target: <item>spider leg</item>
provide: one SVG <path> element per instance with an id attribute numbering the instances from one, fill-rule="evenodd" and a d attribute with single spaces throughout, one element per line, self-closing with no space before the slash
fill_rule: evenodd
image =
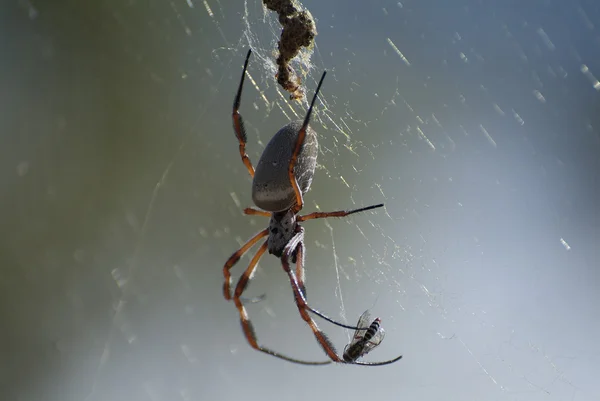
<path id="1" fill-rule="evenodd" d="M 266 217 L 270 217 L 271 215 L 271 213 L 253 208 L 245 208 L 242 212 L 246 215 L 258 215 Z"/>
<path id="2" fill-rule="evenodd" d="M 251 162 L 245 150 L 247 139 L 247 135 L 244 126 L 243 120 L 239 110 L 241 100 L 241 96 L 246 72 L 249 60 L 252 50 L 249 48 L 245 61 L 243 71 L 237 93 L 234 101 L 232 115 L 234 130 L 239 143 L 239 152 L 243 162 L 251 176 L 253 178 L 255 173 Z"/>
<path id="3" fill-rule="evenodd" d="M 298 226 L 296 233 L 288 243 L 284 249 L 283 254 L 281 258 L 284 269 L 288 275 L 296 298 L 296 290 L 298 290 L 300 296 L 296 302 L 299 308 L 305 309 L 327 321 L 337 326 L 352 330 L 365 331 L 370 327 L 359 327 L 343 324 L 331 318 L 319 311 L 313 308 L 308 304 L 304 295 L 304 280 L 303 253 L 304 247 L 303 243 L 304 233 L 304 227 Z M 297 265 L 295 270 L 301 274 L 294 274 L 289 265 L 289 260 L 294 251 L 296 250 L 297 259 L 296 260 Z M 300 277 L 300 282 L 297 277 Z M 300 266 L 297 264 L 300 262 Z"/>
<path id="4" fill-rule="evenodd" d="M 251 347 L 257 350 L 273 356 L 290 362 L 307 365 L 322 365 L 331 363 L 331 361 L 320 361 L 316 362 L 310 361 L 305 361 L 289 357 L 267 348 L 259 345 L 254 329 L 243 303 L 242 295 L 254 273 L 259 260 L 267 249 L 267 242 L 265 241 L 258 250 L 252 259 L 248 267 L 238 281 L 234 292 L 233 299 L 240 316 L 241 325 L 247 341 Z"/>
<path id="5" fill-rule="evenodd" d="M 298 133 L 295 145 L 288 168 L 288 174 L 291 184 L 296 196 L 296 204 L 294 208 L 294 213 L 296 213 L 303 208 L 303 197 L 295 176 L 294 169 L 306 136 L 306 131 L 308 127 L 313 108 L 319 93 L 322 84 L 326 74 L 326 71 L 324 71 L 320 80 L 301 128 Z"/>
<path id="6" fill-rule="evenodd" d="M 231 287 L 231 275 L 230 270 L 249 249 L 254 245 L 262 238 L 268 235 L 268 229 L 265 229 L 257 234 L 245 243 L 242 247 L 232 254 L 232 255 L 226 262 L 223 268 L 224 280 L 223 293 L 226 300 L 230 300 L 232 299 L 230 287 Z"/>
<path id="7" fill-rule="evenodd" d="M 376 204 L 378 205 L 373 205 L 357 209 L 346 211 L 322 212 L 316 212 L 301 216 L 298 217 L 297 221 L 300 222 L 315 219 L 325 218 L 332 217 L 345 217 L 349 215 L 366 211 L 382 207 L 385 205 L 383 204 Z"/>
<path id="8" fill-rule="evenodd" d="M 326 335 L 320 330 L 315 322 L 308 313 L 309 308 L 304 297 L 300 286 L 297 281 L 294 272 L 290 269 L 289 260 L 291 253 L 288 248 L 288 252 L 285 251 L 281 258 L 283 267 L 290 279 L 294 293 L 294 298 L 300 314 L 304 321 L 308 324 L 314 335 L 317 341 L 331 360 L 338 363 L 344 361 L 338 355 L 336 349 Z M 301 261 L 302 259 L 298 257 L 297 262 Z"/>
<path id="9" fill-rule="evenodd" d="M 363 366 L 381 366 L 391 364 L 400 360 L 403 356 L 401 355 L 391 360 L 390 360 L 379 362 L 352 362 L 348 364 L 353 364 Z"/>
<path id="10" fill-rule="evenodd" d="M 300 242 L 296 248 L 296 278 L 298 282 L 299 287 L 304 298 L 306 298 L 305 277 L 304 260 L 304 249 L 303 242 Z"/>

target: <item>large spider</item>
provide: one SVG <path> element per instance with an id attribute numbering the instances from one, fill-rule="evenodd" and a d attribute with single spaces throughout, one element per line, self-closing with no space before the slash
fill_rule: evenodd
<path id="1" fill-rule="evenodd" d="M 309 306 L 306 299 L 304 279 L 304 229 L 299 223 L 308 220 L 330 217 L 342 217 L 380 207 L 384 204 L 379 204 L 347 211 L 317 212 L 301 216 L 297 214 L 303 208 L 303 195 L 309 190 L 315 170 L 318 148 L 316 132 L 309 126 L 311 114 L 326 72 L 322 75 L 304 121 L 293 121 L 281 128 L 270 141 L 263 152 L 255 171 L 245 149 L 247 138 L 239 108 L 244 80 L 252 50 L 248 50 L 237 94 L 234 101 L 232 115 L 234 128 L 239 144 L 239 152 L 243 162 L 253 179 L 252 196 L 254 204 L 263 210 L 248 208 L 244 209 L 244 214 L 270 217 L 269 227 L 256 234 L 229 258 L 223 268 L 224 280 L 224 297 L 228 300 L 233 300 L 239 312 L 242 328 L 248 343 L 255 349 L 273 356 L 295 363 L 314 365 L 321 365 L 333 362 L 348 363 L 337 352 L 327 337 L 318 327 L 309 314 L 309 311 L 336 325 L 355 330 L 365 330 L 369 327 L 360 327 L 350 326 L 337 322 Z M 313 362 L 292 358 L 258 344 L 258 340 L 244 305 L 243 293 L 254 273 L 258 262 L 266 250 L 280 258 L 284 270 L 288 275 L 294 294 L 295 301 L 300 314 L 311 329 L 316 339 L 330 359 L 329 361 Z M 237 283 L 232 296 L 230 270 L 249 249 L 260 241 L 262 237 L 268 237 L 261 245 Z M 296 264 L 295 273 L 290 267 L 290 260 Z M 356 364 L 369 364 L 360 362 L 352 362 Z"/>

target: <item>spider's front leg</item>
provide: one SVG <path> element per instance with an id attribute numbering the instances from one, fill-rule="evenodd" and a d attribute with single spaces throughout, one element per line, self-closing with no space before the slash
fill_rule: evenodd
<path id="1" fill-rule="evenodd" d="M 332 361 L 306 361 L 290 357 L 263 346 L 259 345 L 255 331 L 244 304 L 244 299 L 242 296 L 247 286 L 257 267 L 258 261 L 267 249 L 267 243 L 265 240 L 238 281 L 233 294 L 231 298 L 236 306 L 240 317 L 240 321 L 242 329 L 247 341 L 251 347 L 257 350 L 270 355 L 290 362 L 307 365 L 323 365 L 328 364 Z M 230 295 L 227 291 L 226 294 Z"/>
<path id="2" fill-rule="evenodd" d="M 335 325 L 354 330 L 365 330 L 365 328 L 360 328 L 343 324 L 332 319 L 308 305 L 305 294 L 304 275 L 304 245 L 303 241 L 304 235 L 304 230 L 301 226 L 297 226 L 295 235 L 286 246 L 281 257 L 282 266 L 284 270 L 288 275 L 294 294 L 294 298 L 298 309 L 301 316 L 311 329 L 317 341 L 333 362 L 344 363 L 343 359 L 338 355 L 335 348 L 328 338 L 318 327 L 308 312 L 311 312 Z M 291 269 L 289 261 L 295 257 L 297 266 L 296 273 Z"/>
<path id="3" fill-rule="evenodd" d="M 223 268 L 224 281 L 223 290 L 223 295 L 226 300 L 232 300 L 231 287 L 231 275 L 230 271 L 233 266 L 237 263 L 244 254 L 262 238 L 268 235 L 268 228 L 258 233 L 244 244 L 242 247 L 232 254 L 232 256 L 228 259 Z M 259 256 L 263 254 L 264 250 Z M 256 263 L 259 261 L 257 259 Z"/>
<path id="4" fill-rule="evenodd" d="M 361 328 L 341 323 L 331 318 L 308 305 L 305 294 L 304 275 L 304 228 L 298 225 L 294 235 L 285 247 L 281 257 L 282 265 L 290 280 L 294 292 L 297 305 L 303 310 L 307 310 L 327 321 L 337 326 L 352 330 L 366 330 L 366 328 Z M 294 254 L 296 254 L 295 261 L 297 263 L 296 274 L 291 270 L 289 261 L 294 259 Z M 298 291 L 299 296 L 296 300 L 296 290 Z"/>
<path id="5" fill-rule="evenodd" d="M 283 269 L 288 274 L 294 294 L 294 298 L 300 314 L 304 321 L 308 324 L 314 335 L 317 341 L 321 346 L 324 351 L 332 361 L 340 363 L 344 361 L 338 355 L 336 349 L 326 335 L 320 330 L 315 322 L 308 313 L 309 310 L 315 313 L 316 311 L 309 307 L 304 296 L 303 285 L 299 284 L 295 274 L 290 267 L 289 261 L 292 257 L 292 253 L 296 253 L 297 262 L 302 261 L 302 243 L 303 231 L 301 227 L 286 247 L 281 258 Z M 303 272 L 303 267 L 299 269 Z"/>

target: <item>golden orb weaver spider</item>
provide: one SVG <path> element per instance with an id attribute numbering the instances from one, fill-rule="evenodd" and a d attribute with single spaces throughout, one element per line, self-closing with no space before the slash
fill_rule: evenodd
<path id="1" fill-rule="evenodd" d="M 316 212 L 305 215 L 297 215 L 303 206 L 303 195 L 309 190 L 315 170 L 318 151 L 317 133 L 309 126 L 311 114 L 326 73 L 322 75 L 304 120 L 290 122 L 278 131 L 269 142 L 263 152 L 255 170 L 245 150 L 247 139 L 242 117 L 239 111 L 244 80 L 252 50 L 247 53 L 240 82 L 233 106 L 232 116 L 235 133 L 239 143 L 239 151 L 242 161 L 253 178 L 252 195 L 254 204 L 263 210 L 252 208 L 244 208 L 244 214 L 270 217 L 269 227 L 259 232 L 250 239 L 228 259 L 223 268 L 224 280 L 223 294 L 226 300 L 233 300 L 239 313 L 242 328 L 247 341 L 252 348 L 273 356 L 295 363 L 310 365 L 324 365 L 332 362 L 347 363 L 337 352 L 327 337 L 318 327 L 308 312 L 311 312 L 336 325 L 353 330 L 364 331 L 370 327 L 354 327 L 337 322 L 309 306 L 307 302 L 304 280 L 304 229 L 299 223 L 304 221 L 330 217 L 344 217 L 349 215 L 382 207 L 383 203 L 347 211 Z M 314 362 L 292 358 L 258 344 L 257 336 L 244 305 L 244 300 L 242 296 L 256 269 L 258 262 L 267 250 L 279 258 L 292 286 L 295 302 L 301 316 L 311 329 L 316 339 L 331 360 Z M 245 271 L 239 279 L 232 294 L 231 289 L 231 269 L 247 251 L 265 237 L 267 237 L 254 255 Z M 290 260 L 296 264 L 295 272 L 290 266 Z M 353 361 L 352 364 L 374 365 L 367 363 Z"/>

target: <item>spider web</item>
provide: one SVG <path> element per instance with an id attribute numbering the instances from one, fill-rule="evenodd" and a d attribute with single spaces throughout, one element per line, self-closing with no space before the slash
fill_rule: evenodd
<path id="1" fill-rule="evenodd" d="M 371 169 L 380 170 L 378 159 L 394 157 L 384 153 L 387 146 L 397 152 L 419 153 L 424 160 L 443 159 L 454 154 L 466 138 L 467 145 L 498 147 L 483 120 L 457 122 L 448 114 L 461 106 L 442 104 L 414 104 L 401 93 L 400 75 L 412 65 L 391 38 L 381 38 L 384 54 L 397 58 L 399 73 L 386 79 L 389 83 L 385 95 L 369 89 L 370 74 L 356 76 L 352 63 L 353 53 L 344 48 L 347 60 L 342 67 L 333 66 L 331 80 L 352 80 L 348 85 L 361 92 L 357 97 L 332 93 L 326 80 L 312 125 L 322 127 L 326 134 L 320 136 L 320 162 L 315 183 L 321 181 L 351 202 L 349 208 L 383 200 L 388 205 L 383 214 L 347 220 L 350 229 L 339 230 L 339 223 L 322 222 L 330 233 L 330 241 L 326 246 L 314 241 L 330 252 L 336 285 L 335 294 L 339 301 L 339 317 L 346 323 L 353 323 L 344 299 L 351 299 L 352 316 L 358 316 L 362 306 L 380 302 L 394 305 L 392 309 L 384 308 L 392 318 L 402 319 L 402 312 L 428 316 L 429 327 L 423 329 L 462 355 L 473 376 L 482 376 L 496 389 L 491 392 L 501 399 L 527 399 L 551 397 L 576 399 L 581 390 L 565 374 L 560 362 L 576 359 L 571 355 L 561 353 L 554 357 L 533 339 L 520 332 L 517 324 L 498 325 L 483 307 L 464 299 L 459 292 L 449 292 L 448 264 L 453 263 L 469 270 L 478 262 L 467 260 L 457 261 L 446 255 L 449 247 L 465 247 L 454 241 L 437 242 L 434 226 L 418 233 L 389 235 L 395 225 L 409 222 L 427 212 L 430 200 L 399 196 L 395 186 L 420 177 L 418 173 L 401 174 L 397 171 L 385 173 L 369 182 L 360 177 Z M 301 106 L 288 101 L 284 92 L 274 84 L 276 47 L 280 27 L 277 19 L 257 2 L 245 1 L 243 14 L 244 32 L 240 41 L 233 48 L 236 56 L 249 45 L 257 55 L 260 78 L 256 78 L 256 63 L 250 77 L 263 103 L 258 109 L 263 111 L 265 120 L 280 112 L 286 120 L 301 119 L 319 76 L 325 65 L 317 37 L 314 51 L 305 50 L 293 64 L 309 88 Z M 460 213 L 463 206 L 458 195 L 454 201 L 440 205 L 445 213 Z M 378 113 L 361 108 L 361 97 L 371 96 L 379 108 Z M 360 244 L 365 250 L 357 252 L 355 246 L 336 249 L 336 237 L 350 244 Z M 391 125 L 395 130 L 374 140 L 372 132 Z M 492 108 L 503 117 L 505 113 L 491 96 L 486 96 Z M 458 101 L 466 106 L 462 111 L 471 111 L 463 93 L 456 87 Z M 308 195 L 317 210 L 329 210 L 337 204 L 332 202 L 325 207 Z M 511 109 L 514 126 L 523 125 L 524 121 L 515 109 Z M 360 283 L 375 282 L 370 292 L 361 290 Z M 436 185 L 441 185 L 439 173 L 428 171 Z M 537 28 L 537 34 L 550 47 L 543 28 Z M 435 386 L 435 381 L 423 380 L 421 386 Z M 479 343 L 477 335 L 489 339 L 487 344 Z M 462 40 L 459 33 L 454 32 L 453 43 Z M 465 63 L 469 62 L 465 54 L 459 51 L 459 56 Z M 474 237 L 470 246 L 478 247 L 478 238 Z M 474 58 L 482 57 L 473 49 L 469 49 Z M 257 132 L 258 142 L 264 144 L 261 134 Z M 425 88 L 432 77 L 425 77 Z M 466 327 L 477 327 L 474 333 Z M 443 266 L 438 259 L 447 260 Z"/>
<path id="2" fill-rule="evenodd" d="M 233 51 L 230 56 L 236 63 L 249 45 L 257 55 L 251 64 L 249 77 L 259 95 L 254 107 L 263 118 L 261 125 L 272 118 L 302 119 L 321 72 L 326 68 L 330 71 L 313 118 L 313 126 L 318 128 L 321 151 L 312 195 L 307 195 L 308 205 L 318 210 L 332 210 L 340 207 L 350 208 L 383 201 L 387 206 L 385 211 L 340 222 L 323 221 L 330 238 L 325 245 L 311 238 L 319 228 L 307 227 L 307 240 L 311 257 L 320 246 L 324 252 L 308 259 L 308 273 L 311 278 L 311 260 L 330 260 L 330 266 L 322 266 L 323 271 L 333 267 L 336 298 L 339 302 L 337 317 L 351 324 L 364 308 L 376 302 L 383 311 L 383 320 L 391 319 L 387 340 L 401 349 L 406 331 L 419 332 L 438 341 L 434 348 L 452 348 L 469 372 L 466 377 L 479 378 L 468 393 L 474 394 L 480 389 L 498 399 L 576 399 L 593 395 L 579 388 L 566 371 L 578 357 L 551 345 L 546 349 L 543 338 L 534 336 L 525 325 L 498 317 L 492 301 L 469 296 L 470 287 L 458 284 L 455 269 L 469 272 L 488 262 L 476 252 L 478 248 L 489 250 L 477 237 L 454 239 L 445 237 L 432 222 L 450 215 L 458 219 L 464 214 L 463 195 L 452 193 L 453 197 L 442 202 L 435 198 L 436 187 L 450 185 L 455 178 L 430 166 L 443 169 L 445 159 L 458 158 L 472 151 L 485 153 L 498 147 L 496 134 L 503 129 L 517 130 L 526 123 L 518 110 L 522 103 L 511 105 L 511 97 L 495 98 L 485 81 L 479 88 L 483 96 L 470 92 L 469 85 L 453 85 L 414 71 L 415 67 L 392 38 L 382 34 L 376 48 L 390 58 L 396 58 L 397 68 L 375 89 L 369 86 L 379 66 L 359 63 L 349 40 L 345 47 L 323 50 L 319 35 L 313 50 L 303 52 L 293 65 L 305 84 L 307 97 L 301 104 L 290 102 L 274 81 L 276 48 L 280 27 L 275 15 L 263 8 L 259 1 L 245 1 L 242 16 L 244 28 L 240 40 L 233 46 L 215 52 Z M 464 44 L 460 33 L 456 30 L 448 40 L 461 63 L 468 65 L 484 59 L 472 42 Z M 532 29 L 538 40 L 531 52 L 553 52 L 554 45 L 540 22 L 534 21 Z M 331 35 L 326 24 L 344 24 L 342 19 L 316 14 L 318 28 Z M 496 116 L 506 117 L 502 126 L 468 98 L 483 99 Z M 542 68 L 565 71 L 561 61 L 550 56 L 542 61 Z M 401 2 L 382 6 L 382 16 L 393 12 L 398 16 L 406 9 Z M 258 129 L 255 122 L 250 130 L 262 147 L 271 134 Z M 421 379 L 417 388 L 436 387 L 436 379 Z M 424 88 L 409 84 L 403 74 L 419 79 Z M 445 50 L 440 61 L 457 68 Z M 517 52 L 526 53 L 525 44 L 513 39 Z M 425 191 L 414 186 L 416 181 L 430 180 Z M 417 158 L 405 163 L 397 159 L 415 153 Z M 509 38 L 513 33 L 506 22 L 501 28 Z M 532 95 L 543 103 L 543 94 L 535 88 Z M 398 229 L 399 224 L 419 228 L 415 231 Z M 437 94 L 442 99 L 432 103 L 428 96 Z M 403 324 L 414 317 L 421 325 Z M 384 168 L 381 160 L 395 160 Z M 325 58 L 324 52 L 337 55 Z M 500 89 L 497 82 L 488 85 Z M 418 195 L 409 195 L 412 188 Z M 428 211 L 437 207 L 438 213 Z"/>
<path id="3" fill-rule="evenodd" d="M 597 70 L 597 7 L 590 5 L 565 6 L 563 16 L 546 19 L 525 8 L 522 15 L 465 1 L 450 12 L 434 2 L 386 2 L 337 5 L 304 4 L 315 17 L 319 34 L 312 49 L 303 51 L 291 64 L 304 83 L 307 96 L 300 102 L 291 101 L 275 80 L 279 21 L 257 0 L 227 4 L 219 0 L 187 1 L 153 4 L 104 5 L 112 27 L 122 29 L 122 50 L 148 86 L 166 88 L 169 109 L 153 109 L 178 133 L 158 141 L 150 171 L 140 175 L 145 190 L 125 198 L 122 218 L 106 234 L 107 249 L 126 249 L 128 257 L 109 267 L 113 282 L 109 322 L 93 342 L 96 348 L 85 390 L 88 399 L 263 399 L 266 389 L 280 399 L 306 399 L 320 393 L 346 399 L 395 398 L 401 392 L 409 399 L 585 400 L 600 398 L 593 385 L 600 350 L 594 340 L 598 327 L 580 323 L 594 318 L 592 301 L 578 294 L 594 291 L 585 279 L 573 279 L 561 269 L 564 265 L 581 274 L 598 253 L 572 250 L 598 238 L 594 223 L 587 238 L 571 225 L 553 220 L 577 219 L 577 213 L 558 210 L 579 201 L 567 183 L 577 174 L 573 155 L 559 154 L 555 147 L 572 147 L 553 128 L 569 127 L 589 149 L 597 149 Z M 350 367 L 313 370 L 264 357 L 248 347 L 240 331 L 234 306 L 221 300 L 221 266 L 228 255 L 267 223 L 264 219 L 240 216 L 240 209 L 250 205 L 250 181 L 238 156 L 230 122 L 230 109 L 247 47 L 253 50 L 241 107 L 248 135 L 248 152 L 254 164 L 273 133 L 290 120 L 302 119 L 323 69 L 329 70 L 311 121 L 319 136 L 319 163 L 303 212 L 341 210 L 385 202 L 386 208 L 342 219 L 306 222 L 308 302 L 350 325 L 368 308 L 382 319 L 387 338 L 367 359 L 375 362 L 404 354 L 404 359 L 391 367 L 367 371 Z M 262 343 L 293 356 L 317 361 L 323 357 L 292 304 L 289 285 L 273 257 L 263 258 L 248 295 L 266 294 L 266 300 L 248 308 Z M 318 322 L 341 350 L 350 336 Z M 577 147 L 575 156 L 594 172 L 593 158 Z M 172 48 L 163 71 L 154 48 Z M 546 177 L 561 174 L 561 195 L 547 188 L 555 183 Z M 570 103 L 586 106 L 579 115 L 566 112 Z M 234 280 L 252 256 L 244 256 L 234 271 Z M 143 37 L 136 33 L 135 19 L 142 19 Z M 592 51 L 579 43 L 595 37 Z M 553 300 L 562 288 L 569 299 Z M 487 49 L 492 40 L 497 55 Z M 548 192 L 555 202 L 543 202 Z"/>

